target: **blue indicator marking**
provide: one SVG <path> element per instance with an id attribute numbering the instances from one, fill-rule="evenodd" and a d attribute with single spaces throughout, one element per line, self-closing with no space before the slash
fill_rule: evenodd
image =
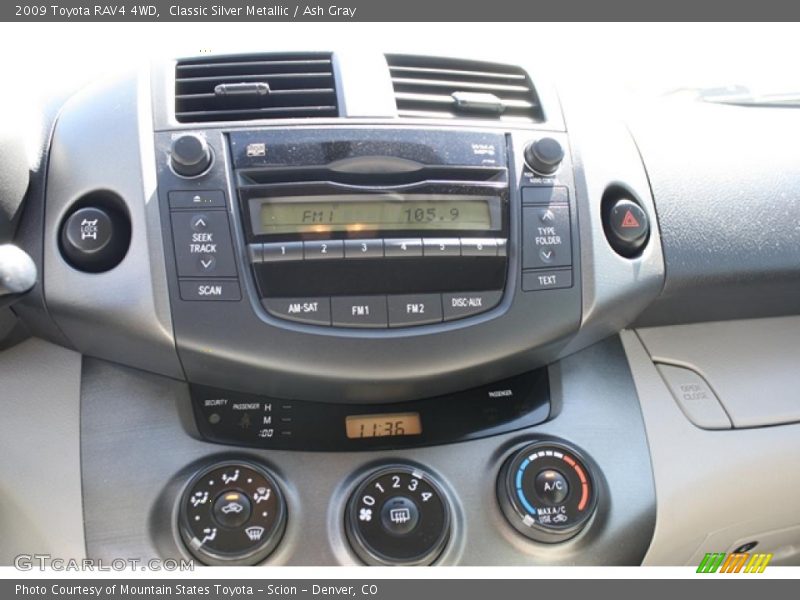
<path id="1" fill-rule="evenodd" d="M 516 476 L 516 486 L 519 490 L 522 486 L 522 479 L 524 471 L 530 462 L 528 459 L 525 459 L 518 469 Z"/>
<path id="2" fill-rule="evenodd" d="M 519 500 L 528 513 L 535 516 L 537 513 L 536 509 L 531 505 L 525 496 L 522 489 L 522 478 L 525 470 L 530 463 L 530 460 L 526 458 L 520 465 L 516 474 L 516 489 Z"/>

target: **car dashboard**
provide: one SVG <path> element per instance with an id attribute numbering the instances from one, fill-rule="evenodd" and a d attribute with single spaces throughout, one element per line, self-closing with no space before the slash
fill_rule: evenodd
<path id="1" fill-rule="evenodd" d="M 470 57 L 312 51 L 206 55 L 165 60 L 87 87 L 43 115 L 36 164 L 15 169 L 20 141 L 5 139 L 2 275 L 27 269 L 28 286 L 0 285 L 0 377 L 3 409 L 0 476 L 0 565 L 24 551 L 78 558 L 176 558 L 212 565 L 696 565 L 706 553 L 757 547 L 774 555 L 773 564 L 800 564 L 800 510 L 797 505 L 800 404 L 797 399 L 800 285 L 796 142 L 800 121 L 793 111 L 700 103 L 651 105 L 617 120 L 558 90 L 531 65 Z"/>

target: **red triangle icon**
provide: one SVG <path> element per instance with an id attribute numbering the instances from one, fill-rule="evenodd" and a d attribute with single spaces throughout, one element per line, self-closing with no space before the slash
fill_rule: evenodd
<path id="1" fill-rule="evenodd" d="M 622 221 L 621 226 L 623 228 L 636 228 L 640 227 L 640 224 L 633 214 L 630 209 L 628 209 Z"/>

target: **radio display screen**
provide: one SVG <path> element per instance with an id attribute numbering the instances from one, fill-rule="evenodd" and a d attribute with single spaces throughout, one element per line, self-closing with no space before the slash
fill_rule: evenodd
<path id="1" fill-rule="evenodd" d="M 430 231 L 443 230 L 492 231 L 501 229 L 501 199 L 495 196 L 454 195 L 439 194 L 356 194 L 350 195 L 254 198 L 250 200 L 254 234 L 265 234 L 316 233 L 407 230 L 421 230 Z"/>

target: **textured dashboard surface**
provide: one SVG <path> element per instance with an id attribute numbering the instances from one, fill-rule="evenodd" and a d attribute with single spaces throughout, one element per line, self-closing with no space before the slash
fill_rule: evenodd
<path id="1" fill-rule="evenodd" d="M 85 555 L 80 460 L 80 384 L 81 358 L 79 354 L 36 339 L 30 339 L 0 354 L 0 407 L 3 415 L 0 424 L 0 512 L 0 565 L 12 565 L 15 556 L 22 554 L 43 554 L 80 559 Z"/>
<path id="2" fill-rule="evenodd" d="M 796 313 L 800 300 L 800 224 L 800 173 L 797 156 L 797 140 L 800 135 L 800 111 L 787 108 L 759 108 L 696 103 L 688 106 L 669 104 L 631 119 L 631 127 L 650 179 L 658 215 L 666 267 L 666 283 L 661 296 L 638 321 L 644 325 L 765 316 Z"/>

